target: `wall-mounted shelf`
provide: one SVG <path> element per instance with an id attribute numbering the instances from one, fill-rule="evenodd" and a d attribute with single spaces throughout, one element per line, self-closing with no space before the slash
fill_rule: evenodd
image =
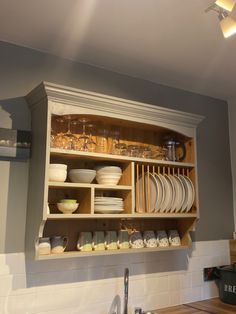
<path id="1" fill-rule="evenodd" d="M 27 252 L 41 260 L 46 259 L 133 253 L 183 249 L 189 246 L 191 242 L 189 232 L 195 229 L 195 223 L 199 216 L 197 176 L 196 145 L 196 128 L 202 117 L 159 107 L 97 94 L 49 83 L 42 83 L 26 97 L 32 111 L 32 139 L 33 145 L 30 169 L 30 177 L 27 219 L 26 244 Z M 51 136 L 52 132 L 61 132 L 59 120 L 69 115 L 78 122 L 83 116 L 93 123 L 105 126 L 110 133 L 115 129 L 119 128 L 120 140 L 128 146 L 149 147 L 153 151 L 162 146 L 164 137 L 170 134 L 185 146 L 186 152 L 183 160 L 179 161 L 164 160 L 159 157 L 146 158 L 115 154 L 111 154 L 112 137 L 107 137 L 107 152 L 92 152 L 70 149 L 50 147 Z M 162 248 L 158 247 L 153 248 L 83 252 L 76 251 L 76 244 L 79 232 L 86 231 L 93 232 L 97 230 L 107 231 L 112 229 L 118 232 L 121 228 L 128 227 L 142 231 L 149 230 L 165 230 L 178 229 L 181 239 L 181 246 Z M 180 208 L 176 213 L 174 208 L 161 212 L 152 204 L 151 199 L 152 192 L 150 185 L 150 179 L 153 174 L 168 176 L 186 176 L 192 185 L 194 190 L 192 202 L 188 209 Z M 67 164 L 68 169 L 81 168 L 95 169 L 100 165 L 116 165 L 122 169 L 122 177 L 117 185 L 98 184 L 95 179 L 92 183 L 73 183 L 67 178 L 66 182 L 50 182 L 48 172 L 50 162 Z M 59 254 L 39 255 L 35 243 L 39 237 L 51 237 L 55 235 L 67 235 L 69 240 L 65 253 Z M 118 214 L 114 213 L 101 214 L 95 212 L 95 198 L 102 195 L 122 198 L 124 203 L 124 211 Z M 79 208 L 72 214 L 63 214 L 59 212 L 56 205 L 58 201 L 65 198 L 71 198 L 79 200 Z M 179 151 L 175 151 L 178 157 Z M 177 193 L 173 188 L 173 194 Z"/>

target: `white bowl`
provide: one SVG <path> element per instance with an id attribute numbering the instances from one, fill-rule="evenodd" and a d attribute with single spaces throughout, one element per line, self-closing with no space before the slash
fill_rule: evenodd
<path id="1" fill-rule="evenodd" d="M 69 171 L 69 177 L 72 182 L 77 183 L 91 183 L 94 179 L 96 175 L 96 171 L 95 170 L 85 169 L 73 169 Z"/>
<path id="2" fill-rule="evenodd" d="M 116 166 L 100 166 L 96 168 L 97 172 L 97 174 L 106 173 L 111 173 L 116 174 L 114 173 L 120 174 L 122 173 L 122 169 L 120 167 Z"/>
<path id="3" fill-rule="evenodd" d="M 77 210 L 77 209 L 79 205 L 79 203 L 57 203 L 57 206 L 58 210 L 65 214 L 70 214 Z"/>
<path id="4" fill-rule="evenodd" d="M 67 170 L 67 165 L 65 164 L 49 164 L 49 169 L 56 169 Z"/>
<path id="5" fill-rule="evenodd" d="M 121 176 L 117 177 L 106 178 L 106 177 L 104 178 L 100 176 L 96 176 L 96 179 L 99 184 L 110 185 L 117 185 L 119 181 Z"/>
<path id="6" fill-rule="evenodd" d="M 66 179 L 67 175 L 67 171 L 62 169 L 53 168 L 49 168 L 48 172 L 49 180 L 49 181 L 64 182 Z"/>
<path id="7" fill-rule="evenodd" d="M 120 178 L 122 174 L 112 173 L 107 173 L 109 174 L 105 173 L 101 173 L 100 175 L 100 173 L 96 175 L 97 178 L 106 179 L 116 179 Z"/>

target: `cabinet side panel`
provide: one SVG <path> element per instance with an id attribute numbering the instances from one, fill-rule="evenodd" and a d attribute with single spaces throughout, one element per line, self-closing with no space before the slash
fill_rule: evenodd
<path id="1" fill-rule="evenodd" d="M 28 198 L 27 212 L 26 231 L 26 253 L 30 255 L 34 253 L 35 243 L 36 238 L 38 237 L 40 232 L 42 232 L 40 226 L 43 220 L 43 215 L 45 204 L 45 197 L 48 197 L 45 193 L 47 186 L 45 183 L 45 171 L 46 159 L 48 155 L 47 150 L 48 141 L 47 132 L 48 112 L 46 103 L 40 103 L 36 106 L 34 106 L 31 113 L 32 117 L 32 153 L 30 163 L 29 179 Z"/>

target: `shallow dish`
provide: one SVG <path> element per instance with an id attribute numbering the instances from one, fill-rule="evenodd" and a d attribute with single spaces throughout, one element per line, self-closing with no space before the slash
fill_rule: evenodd
<path id="1" fill-rule="evenodd" d="M 57 203 L 57 206 L 58 210 L 65 214 L 70 214 L 76 211 L 79 205 L 79 203 Z"/>

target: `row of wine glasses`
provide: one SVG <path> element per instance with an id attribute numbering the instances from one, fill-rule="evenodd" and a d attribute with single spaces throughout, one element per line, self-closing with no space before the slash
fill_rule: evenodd
<path id="1" fill-rule="evenodd" d="M 95 127 L 95 125 L 91 123 L 87 123 L 90 121 L 86 118 L 81 118 L 77 120 L 74 119 L 69 115 L 57 118 L 56 121 L 59 126 L 60 131 L 57 134 L 52 128 L 51 135 L 51 147 L 65 149 L 73 150 L 90 151 L 96 151 L 96 143 L 93 138 L 93 130 Z M 82 133 L 77 136 L 77 131 L 72 133 L 72 127 L 76 127 L 78 126 L 82 126 Z M 61 131 L 64 127 L 65 121 L 67 124 L 67 131 L 63 132 Z M 89 133 L 86 133 L 88 129 Z"/>
<path id="2" fill-rule="evenodd" d="M 150 158 L 165 159 L 165 149 L 156 147 L 155 151 L 148 146 L 142 146 L 134 144 L 128 144 L 120 140 L 120 132 L 118 129 L 110 130 L 103 125 L 98 123 L 96 124 L 92 122 L 86 117 L 75 118 L 70 115 L 65 115 L 60 117 L 56 117 L 52 124 L 51 137 L 51 147 L 56 148 L 89 152 L 110 153 L 116 155 L 144 158 Z M 54 126 L 58 131 L 58 132 L 54 130 Z"/>

